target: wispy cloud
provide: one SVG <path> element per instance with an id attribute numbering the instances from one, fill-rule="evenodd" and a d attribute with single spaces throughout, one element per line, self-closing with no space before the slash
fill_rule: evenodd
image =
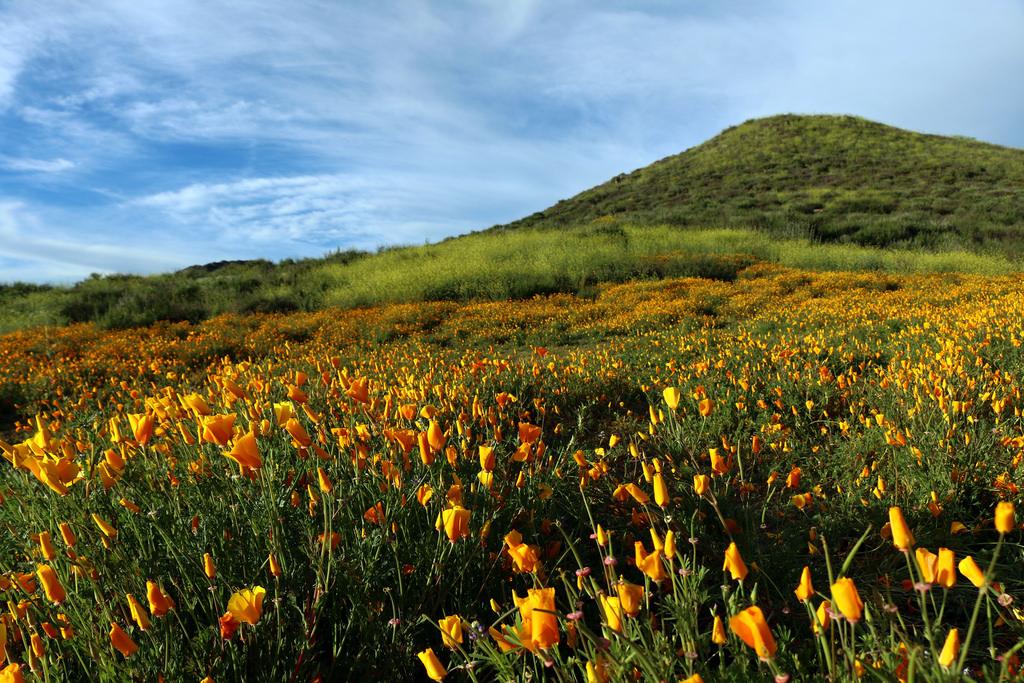
<path id="1" fill-rule="evenodd" d="M 75 164 L 67 159 L 60 158 L 48 160 L 25 158 L 16 158 L 0 155 L 0 166 L 15 171 L 54 173 L 67 170 L 74 168 Z"/>
<path id="2" fill-rule="evenodd" d="M 26 260 L 47 265 L 46 272 L 54 272 L 54 266 L 61 266 L 75 273 L 108 272 L 122 271 L 126 260 L 136 261 L 140 272 L 160 272 L 174 270 L 183 255 L 152 248 L 141 240 L 133 245 L 98 242 L 87 234 L 78 235 L 55 233 L 48 223 L 21 202 L 0 199 L 0 255 L 16 263 L 10 269 L 17 268 L 16 262 Z M 15 278 L 7 272 L 0 274 L 0 282 L 21 279 L 33 281 L 39 278 Z"/>
<path id="3" fill-rule="evenodd" d="M 0 168 L 8 198 L 6 221 L 18 228 L 0 252 L 27 265 L 35 258 L 87 261 L 90 268 L 133 271 L 164 270 L 206 259 L 318 255 L 332 248 L 430 240 L 520 218 L 613 176 L 685 149 L 746 118 L 788 111 L 850 113 L 917 130 L 967 135 L 1023 147 L 1024 90 L 1014 86 L 1024 67 L 1024 7 L 1016 0 L 997 0 L 968 6 L 948 0 L 800 2 L 616 1 L 519 2 L 319 3 L 302 0 L 252 0 L 241 5 L 186 0 L 6 1 L 0 11 Z M 51 235 L 46 246 L 33 241 L 35 235 Z"/>

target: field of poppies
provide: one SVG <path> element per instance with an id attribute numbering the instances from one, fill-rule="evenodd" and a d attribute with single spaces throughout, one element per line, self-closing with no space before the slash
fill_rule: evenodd
<path id="1" fill-rule="evenodd" d="M 1024 639 L 1022 527 L 1013 510 L 1021 487 L 1024 284 L 1019 277 L 810 272 L 755 262 L 729 281 L 686 278 L 598 286 L 585 293 L 500 302 L 392 304 L 363 309 L 246 316 L 109 331 L 88 324 L 25 330 L 0 337 L 0 594 L 0 680 L 223 681 L 442 680 L 473 681 L 924 680 L 997 679 L 1017 676 Z"/>

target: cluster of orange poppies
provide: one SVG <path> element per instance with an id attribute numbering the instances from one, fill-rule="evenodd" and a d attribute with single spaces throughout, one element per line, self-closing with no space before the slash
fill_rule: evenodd
<path id="1" fill-rule="evenodd" d="M 712 539 L 694 544 L 685 572 L 718 565 L 736 582 L 749 575 L 740 550 L 751 546 L 726 508 L 754 507 L 762 519 L 799 523 L 849 502 L 871 516 L 893 507 L 887 531 L 900 549 L 915 545 L 897 505 L 940 521 L 966 487 L 981 487 L 998 499 L 995 528 L 1006 535 L 1006 505 L 1018 495 L 1017 467 L 1024 455 L 1019 379 L 1011 371 L 1024 335 L 1023 286 L 1014 280 L 931 275 L 894 279 L 892 291 L 881 291 L 869 275 L 804 273 L 760 265 L 735 283 L 685 279 L 604 287 L 594 300 L 557 296 L 521 302 L 436 303 L 345 312 L 217 319 L 206 323 L 106 332 L 83 326 L 0 337 L 0 378 L 26 398 L 0 444 L 5 462 L 0 519 L 28 532 L 12 537 L 18 554 L 0 561 L 0 583 L 11 608 L 0 620 L 8 656 L 41 661 L 46 635 L 58 650 L 88 652 L 84 634 L 99 633 L 125 657 L 131 657 L 155 618 L 181 609 L 166 589 L 208 579 L 212 617 L 189 601 L 199 623 L 240 648 L 239 627 L 259 622 L 266 591 L 253 582 L 314 575 L 304 618 L 311 622 L 332 567 L 357 539 L 376 533 L 407 538 L 434 527 L 438 557 L 420 567 L 402 556 L 395 571 L 415 576 L 471 544 L 481 546 L 479 585 L 499 574 L 513 592 L 515 608 L 487 630 L 500 655 L 549 654 L 587 626 L 574 604 L 586 592 L 609 641 L 623 640 L 664 595 L 639 584 L 676 585 L 684 569 L 676 534 Z M 260 552 L 240 559 L 222 596 L 214 590 L 216 552 L 199 550 L 187 567 L 144 573 L 127 553 L 158 552 L 137 540 L 165 523 L 188 529 L 191 537 L 247 541 Z M 598 549 L 621 540 L 628 554 L 622 571 L 586 588 L 582 575 L 557 592 L 552 581 L 586 566 L 555 540 L 550 510 L 579 510 L 581 502 L 601 511 L 593 527 Z M 725 621 L 693 624 L 679 642 L 726 644 L 725 625 L 760 658 L 776 658 L 770 611 L 736 603 Z M 973 558 L 919 547 L 912 552 L 921 583 L 953 588 L 957 572 L 983 587 L 986 575 Z M 855 623 L 865 610 L 851 575 L 831 581 L 831 597 L 812 610 L 812 624 L 824 632 L 833 613 Z M 431 617 L 445 635 L 441 645 L 463 644 L 466 615 L 478 606 L 448 604 Z M 257 501 L 266 508 L 271 531 L 253 540 L 229 506 Z M 313 530 L 300 550 L 281 546 L 285 531 L 274 522 L 301 514 Z M 209 512 L 179 509 L 185 490 L 208 490 L 223 485 Z M 584 669 L 598 679 L 617 667 L 609 653 L 594 651 L 587 655 Z M 820 464 L 841 451 L 858 463 L 831 480 Z M 948 473 L 948 486 L 920 488 L 906 470 Z M 426 642 L 415 642 L 420 659 L 435 678 L 446 668 Z M 555 335 L 567 329 L 594 338 L 585 348 L 563 348 Z M 507 340 L 541 340 L 549 333 L 552 341 L 520 352 L 490 346 Z M 951 534 L 983 531 L 986 520 L 960 517 Z M 810 529 L 809 562 L 820 564 L 825 548 Z M 814 594 L 808 567 L 796 595 L 809 605 Z M 116 608 L 83 608 L 97 589 Z M 357 500 L 360 505 L 348 527 L 334 526 Z M 372 482 L 366 495 L 349 489 L 360 476 Z M 490 525 L 501 515 L 511 525 L 490 536 Z M 956 650 L 961 631 L 950 629 L 949 650 Z M 370 344 L 394 335 L 402 327 L 399 343 Z M 170 522 L 154 513 L 174 509 Z"/>

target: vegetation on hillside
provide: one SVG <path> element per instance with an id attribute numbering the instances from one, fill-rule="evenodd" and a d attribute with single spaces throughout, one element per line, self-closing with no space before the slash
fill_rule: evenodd
<path id="1" fill-rule="evenodd" d="M 618 177 L 506 227 L 563 227 L 611 215 L 636 224 L 666 224 L 688 228 L 729 227 L 762 230 L 781 235 L 799 234 L 824 243 L 839 242 L 886 248 L 985 250 L 1019 258 L 1024 252 L 1024 151 L 961 138 L 914 133 L 851 116 L 782 115 L 745 122 L 687 151 Z"/>

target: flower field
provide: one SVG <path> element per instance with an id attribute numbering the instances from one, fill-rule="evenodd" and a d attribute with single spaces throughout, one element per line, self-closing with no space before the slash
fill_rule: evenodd
<path id="1" fill-rule="evenodd" d="M 1015 677 L 1024 640 L 1021 526 L 1013 510 L 1021 487 L 1024 284 L 1019 277 L 809 272 L 756 263 L 731 282 L 689 278 L 597 286 L 586 297 L 559 295 L 507 302 L 397 304 L 364 309 L 236 317 L 107 332 L 88 325 L 26 330 L 0 337 L 0 592 L 7 609 L 0 618 L 0 679 L 145 681 L 536 680 L 911 680 L 997 679 Z"/>

